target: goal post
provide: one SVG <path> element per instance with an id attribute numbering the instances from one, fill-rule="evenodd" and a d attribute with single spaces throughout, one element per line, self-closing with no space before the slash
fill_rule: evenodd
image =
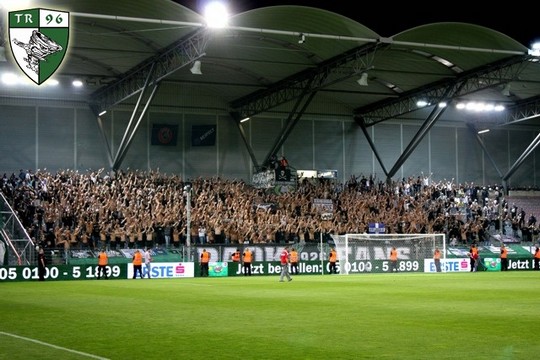
<path id="1" fill-rule="evenodd" d="M 398 256 L 396 271 L 403 272 L 435 272 L 433 257 L 436 247 L 441 251 L 441 266 L 444 272 L 443 262 L 446 256 L 446 239 L 445 234 L 346 234 L 332 236 L 338 256 L 338 262 L 340 274 L 360 273 L 381 272 L 381 273 L 394 271 L 390 258 L 392 248 L 396 248 Z"/>

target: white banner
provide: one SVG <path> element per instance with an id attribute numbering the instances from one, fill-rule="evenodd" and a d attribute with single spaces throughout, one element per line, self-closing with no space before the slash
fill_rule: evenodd
<path id="1" fill-rule="evenodd" d="M 179 263 L 169 262 L 164 263 L 162 262 L 151 263 L 150 278 L 194 278 L 194 262 L 177 262 Z M 127 269 L 127 279 L 133 279 L 134 272 L 132 263 L 129 263 Z M 142 269 L 142 273 L 144 278 L 148 278 L 148 270 L 143 262 Z"/>

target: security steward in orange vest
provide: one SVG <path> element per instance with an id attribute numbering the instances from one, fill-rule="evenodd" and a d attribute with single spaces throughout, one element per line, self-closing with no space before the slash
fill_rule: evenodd
<path id="1" fill-rule="evenodd" d="M 142 261 L 143 257 L 140 251 L 137 249 L 133 256 L 132 260 L 133 266 L 133 279 L 136 279 L 137 273 L 138 273 L 141 279 L 143 279 L 142 268 Z"/>
<path id="2" fill-rule="evenodd" d="M 243 256 L 243 264 L 244 276 L 250 276 L 252 275 L 251 266 L 253 255 L 250 249 L 248 248 L 247 247 L 244 251 Z"/>
<path id="3" fill-rule="evenodd" d="M 394 247 L 393 246 L 390 252 L 390 271 L 393 272 L 398 272 L 398 253 L 396 248 Z"/>
<path id="4" fill-rule="evenodd" d="M 211 256 L 211 254 L 205 249 L 203 249 L 203 250 L 200 257 L 200 276 L 202 277 L 206 277 L 208 276 L 209 268 L 209 263 Z"/>
<path id="5" fill-rule="evenodd" d="M 472 244 L 472 245 L 469 250 L 470 262 L 470 268 L 471 266 L 470 272 L 475 272 L 477 271 L 479 255 L 478 252 L 478 250 L 475 244 Z"/>
<path id="6" fill-rule="evenodd" d="M 97 277 L 98 281 L 100 279 L 102 274 L 103 274 L 105 279 L 108 279 L 108 276 L 106 267 L 108 264 L 108 256 L 105 250 L 106 249 L 102 249 L 98 255 L 98 272 Z"/>
<path id="7" fill-rule="evenodd" d="M 336 266 L 337 258 L 337 253 L 335 249 L 333 248 L 330 249 L 329 258 L 329 273 L 332 274 L 332 273 L 337 274 L 337 264 Z"/>
<path id="8" fill-rule="evenodd" d="M 501 244 L 501 248 L 500 249 L 501 253 L 500 257 L 501 263 L 501 271 L 508 271 L 508 250 L 504 244 Z"/>
<path id="9" fill-rule="evenodd" d="M 298 274 L 298 253 L 295 248 L 292 248 L 290 254 L 290 260 L 291 274 Z"/>

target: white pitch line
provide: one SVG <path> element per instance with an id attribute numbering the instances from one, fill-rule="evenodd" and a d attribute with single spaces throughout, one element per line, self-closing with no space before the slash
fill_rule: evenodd
<path id="1" fill-rule="evenodd" d="M 46 346 L 60 350 L 66 351 L 72 353 L 78 354 L 87 357 L 100 360 L 110 360 L 110 359 L 86 353 L 71 349 L 66 348 L 48 343 L 44 342 L 38 340 L 17 335 L 0 331 L 0 335 L 4 335 L 31 342 Z"/>

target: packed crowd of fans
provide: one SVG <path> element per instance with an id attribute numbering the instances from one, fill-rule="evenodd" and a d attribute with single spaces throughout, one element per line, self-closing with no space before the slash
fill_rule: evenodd
<path id="1" fill-rule="evenodd" d="M 412 177 L 389 183 L 373 176 L 353 176 L 344 184 L 331 179 L 307 178 L 299 179 L 295 190 L 277 193 L 272 189 L 257 188 L 240 180 L 229 180 L 216 177 L 194 179 L 186 182 L 180 176 L 163 174 L 158 171 L 120 171 L 114 174 L 107 174 L 102 170 L 84 173 L 67 170 L 52 174 L 46 171 L 21 171 L 17 174 L 4 175 L 0 181 L 1 190 L 34 241 L 48 247 L 86 249 L 107 246 L 111 248 L 152 246 L 177 247 L 188 244 L 219 244 L 305 242 L 319 241 L 321 237 L 327 239 L 333 234 L 368 233 L 370 224 L 384 224 L 387 233 L 446 233 L 451 242 L 464 245 L 488 241 L 488 232 L 509 229 L 519 231 L 531 241 L 539 235 L 536 220 L 531 213 L 527 220 L 524 210 L 507 204 L 502 190 L 499 186 L 485 187 L 469 184 L 455 184 L 453 180 L 436 182 L 425 176 Z"/>

